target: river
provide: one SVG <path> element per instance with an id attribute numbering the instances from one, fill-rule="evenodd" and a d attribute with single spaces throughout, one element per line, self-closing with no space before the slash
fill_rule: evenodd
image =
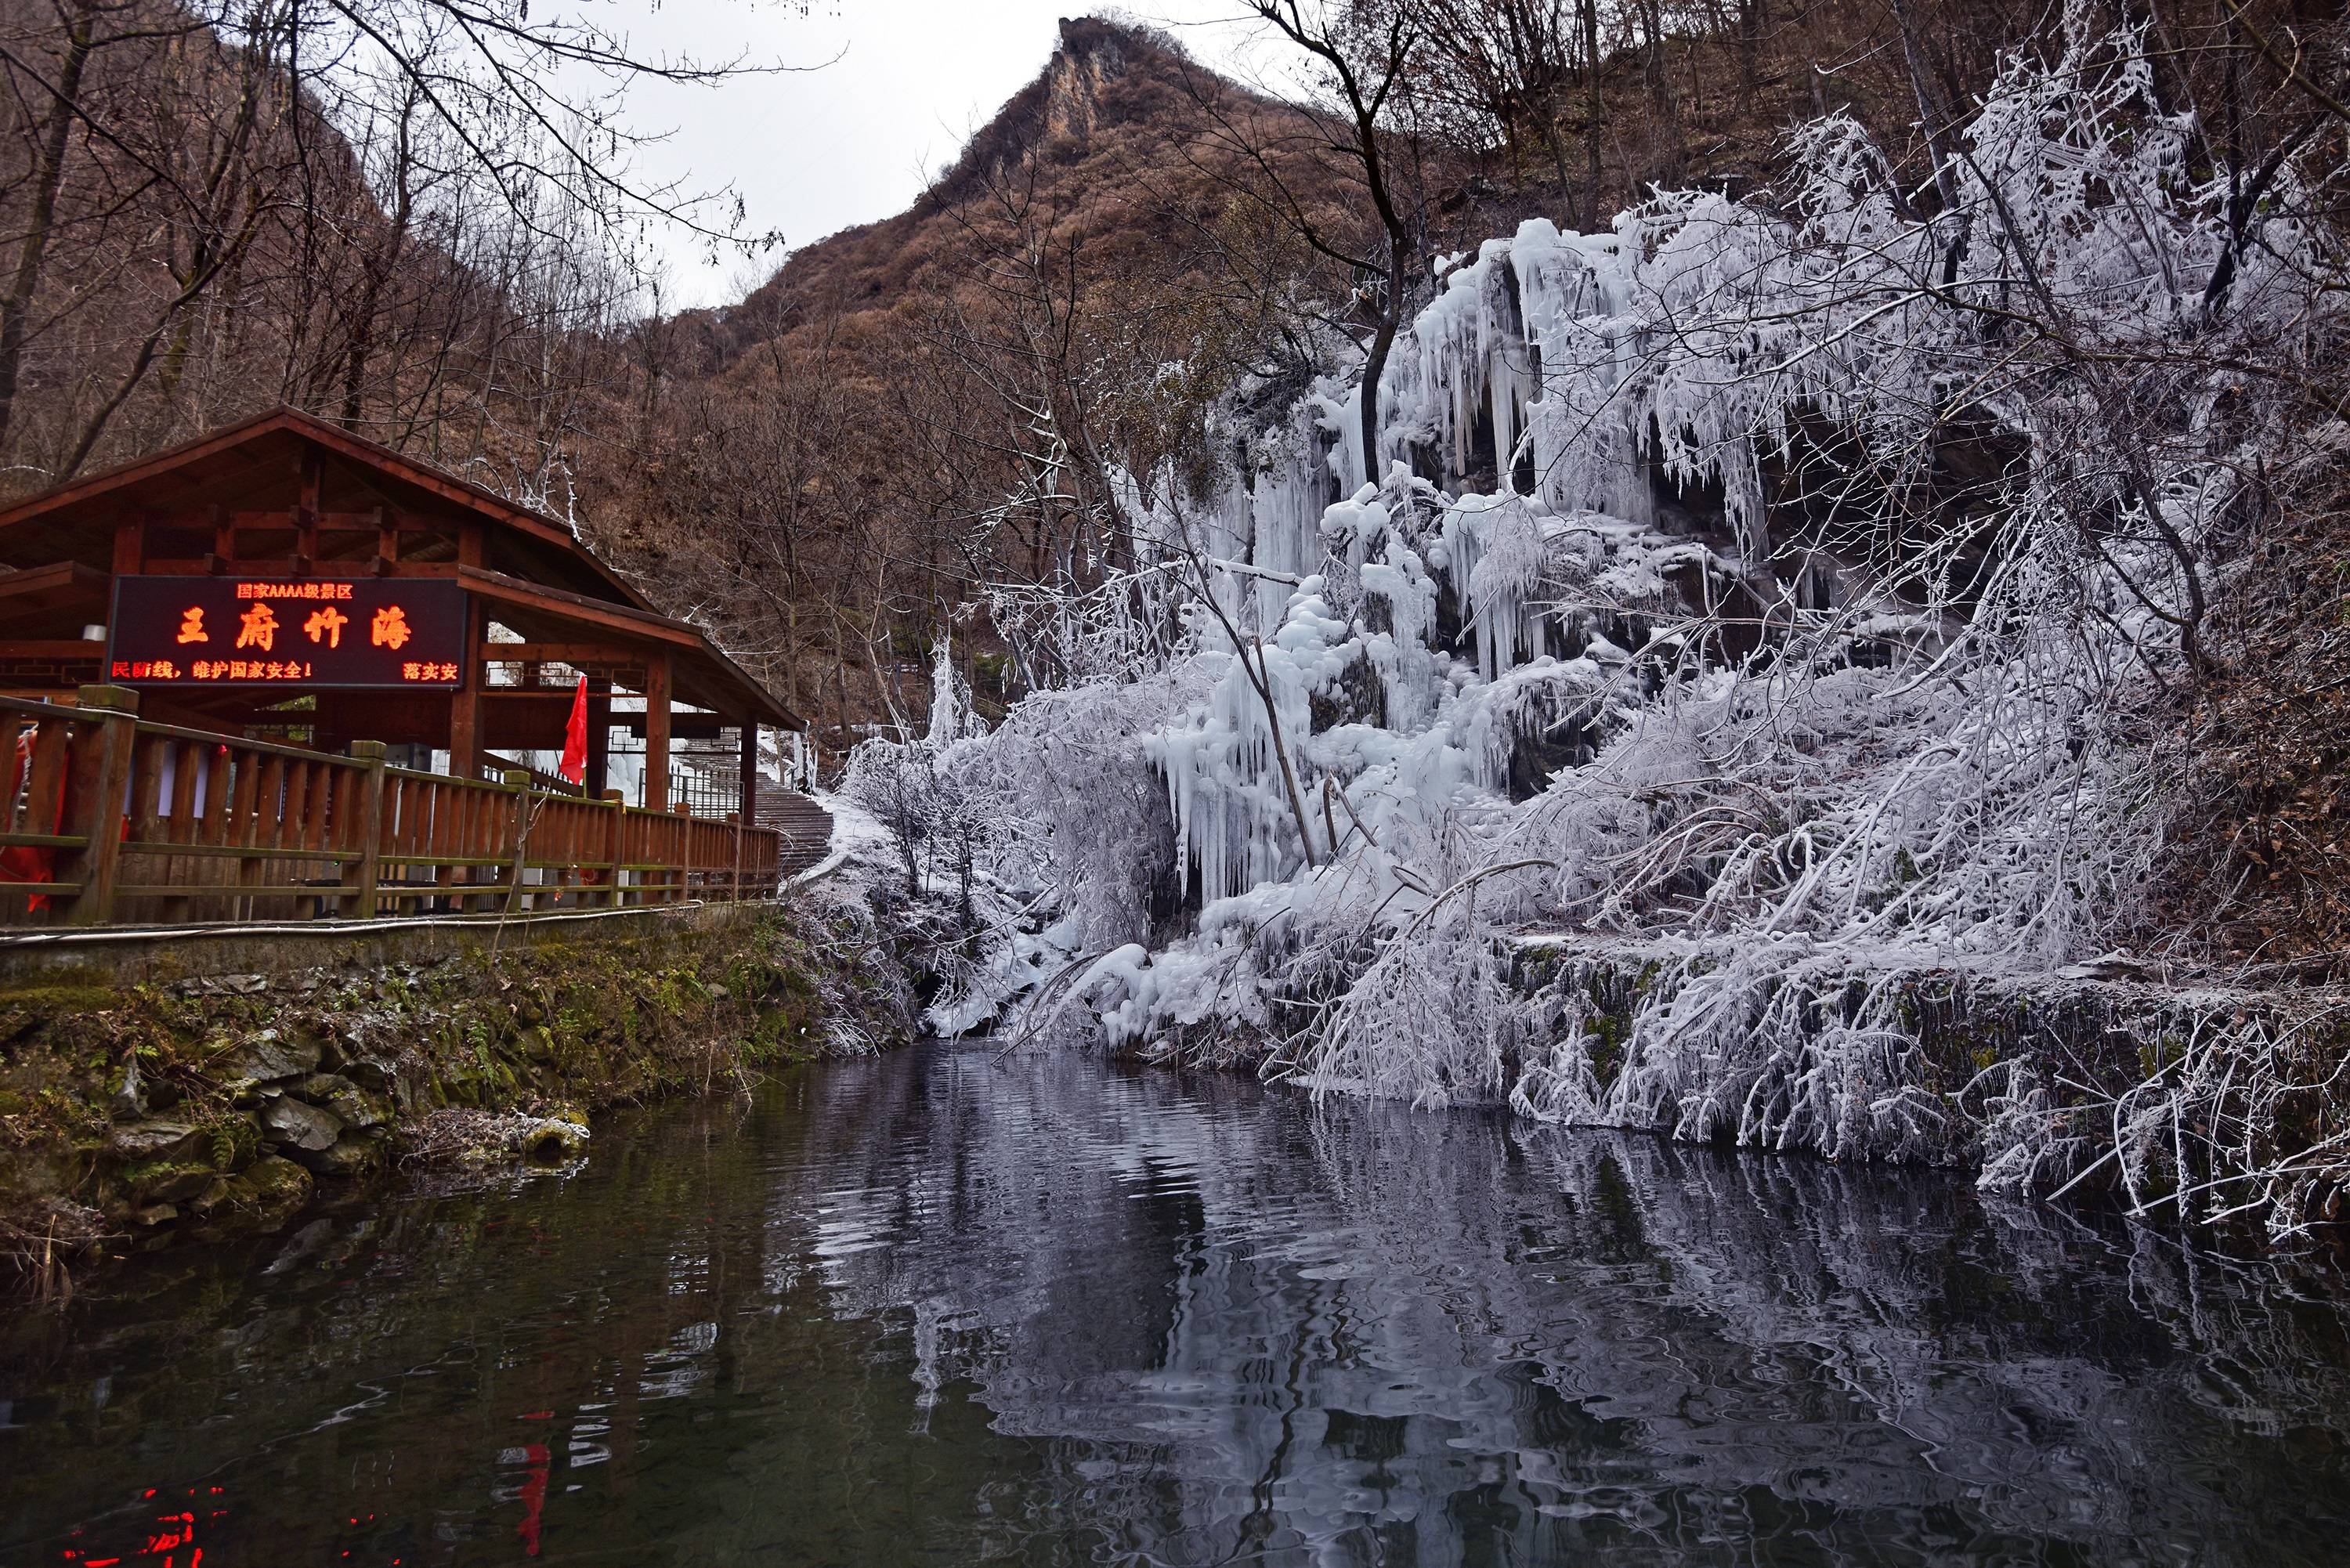
<path id="1" fill-rule="evenodd" d="M 607 1119 L 587 1160 L 567 1171 L 423 1178 L 259 1241 L 134 1262 L 65 1315 L 17 1313 L 0 1333 L 0 1563 L 237 1568 L 240 1564 L 1558 1563 L 2343 1563 L 2350 1553 L 2350 1313 L 2291 1273 L 2194 1255 L 2158 1233 L 1984 1204 L 1963 1180 L 1540 1129 L 1497 1116 L 1311 1102 L 1245 1081 L 937 1044 L 896 1055 L 796 1069 L 743 1101 L 671 1105 Z"/>

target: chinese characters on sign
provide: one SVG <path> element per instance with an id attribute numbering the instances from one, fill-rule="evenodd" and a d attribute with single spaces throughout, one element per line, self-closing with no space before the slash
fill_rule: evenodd
<path id="1" fill-rule="evenodd" d="M 313 613 L 304 623 L 304 630 L 315 644 L 323 638 L 329 648 L 339 648 L 341 629 L 348 623 L 348 618 L 330 607 Z"/>
<path id="2" fill-rule="evenodd" d="M 136 685 L 256 684 L 318 688 L 452 688 L 462 685 L 466 620 L 463 591 L 451 581 L 406 579 L 262 581 L 192 576 L 126 576 L 117 579 L 114 615 L 109 629 L 109 679 Z"/>

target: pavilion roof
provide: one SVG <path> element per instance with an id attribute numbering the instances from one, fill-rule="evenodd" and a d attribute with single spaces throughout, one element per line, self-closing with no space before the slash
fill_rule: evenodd
<path id="1" fill-rule="evenodd" d="M 317 509 L 323 514 L 384 513 L 430 520 L 479 520 L 485 556 L 481 566 L 447 564 L 468 591 L 496 605 L 498 617 L 536 643 L 616 637 L 671 653 L 677 696 L 726 716 L 797 728 L 802 723 L 698 626 L 668 616 L 593 553 L 567 523 L 296 409 L 282 407 L 153 454 L 0 507 L 0 564 L 73 591 L 103 582 L 111 571 L 115 524 L 127 517 L 156 517 L 168 525 L 207 514 L 291 514 L 301 499 L 305 459 L 317 455 Z M 366 570 L 368 560 L 320 558 L 312 568 L 320 575 Z M 8 574 L 0 570 L 0 617 L 11 614 Z"/>

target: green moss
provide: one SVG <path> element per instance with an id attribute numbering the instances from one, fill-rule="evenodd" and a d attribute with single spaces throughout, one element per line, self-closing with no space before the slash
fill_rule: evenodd
<path id="1" fill-rule="evenodd" d="M 1592 1042 L 1589 1057 L 1594 1073 L 1603 1088 L 1612 1085 L 1624 1059 L 1632 1033 L 1629 1019 L 1612 1013 L 1602 1013 L 1586 1021 L 1586 1037 Z"/>
<path id="2" fill-rule="evenodd" d="M 32 1015 L 104 1012 L 124 1005 L 127 994 L 103 971 L 83 966 L 52 968 L 12 983 L 0 984 L 0 1010 L 19 1010 Z"/>
<path id="3" fill-rule="evenodd" d="M 737 1067 L 773 1068 L 822 1054 L 828 1005 L 860 1007 L 890 993 L 863 974 L 819 973 L 815 940 L 825 937 L 784 910 L 723 926 L 522 947 L 374 969 L 346 965 L 322 971 L 326 984 L 227 995 L 166 985 L 108 986 L 99 971 L 52 971 L 6 992 L 0 1020 L 0 1220 L 34 1187 L 10 1173 L 57 1168 L 82 1202 L 131 1190 L 126 1182 L 190 1186 L 200 1173 L 228 1179 L 195 1208 L 206 1234 L 234 1224 L 274 1222 L 287 1203 L 307 1201 L 307 1172 L 260 1156 L 252 1092 L 230 1081 L 228 1064 L 260 1028 L 325 1046 L 324 1071 L 345 1073 L 412 1119 L 448 1105 L 546 1115 L 555 1106 L 591 1108 L 735 1080 Z M 203 1129 L 202 1148 L 187 1170 L 126 1169 L 108 1154 L 109 1101 L 132 1055 L 146 1084 L 173 1096 L 172 1115 Z"/>
<path id="4" fill-rule="evenodd" d="M 265 1225 L 280 1222 L 307 1203 L 315 1187 L 308 1172 L 285 1158 L 275 1156 L 257 1161 L 251 1168 L 230 1179 L 228 1202 L 253 1221 Z"/>
<path id="5" fill-rule="evenodd" d="M 183 1171 L 201 1169 L 209 1172 L 211 1168 L 192 1166 L 184 1162 L 159 1161 L 138 1162 L 121 1168 L 118 1176 L 127 1183 L 136 1185 L 159 1177 Z"/>

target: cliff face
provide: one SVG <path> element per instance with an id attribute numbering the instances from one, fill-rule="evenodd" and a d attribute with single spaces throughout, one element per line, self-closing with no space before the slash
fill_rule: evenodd
<path id="1" fill-rule="evenodd" d="M 1046 70 L 1046 132 L 1054 137 L 1082 138 L 1095 130 L 1101 100 L 1128 67 L 1126 47 L 1128 31 L 1096 18 L 1060 20 L 1060 45 Z"/>

